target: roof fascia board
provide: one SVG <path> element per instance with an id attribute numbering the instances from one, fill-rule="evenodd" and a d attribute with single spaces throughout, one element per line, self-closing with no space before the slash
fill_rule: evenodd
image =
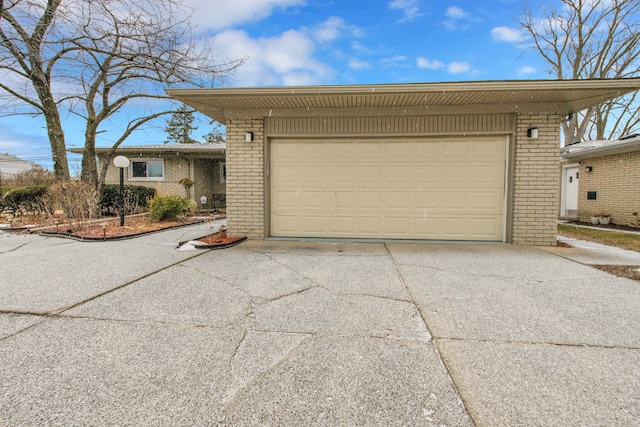
<path id="1" fill-rule="evenodd" d="M 636 151 L 640 151 L 640 141 L 635 140 L 630 142 L 617 144 L 610 146 L 605 146 L 581 150 L 573 153 L 562 153 L 560 157 L 569 160 L 616 154 L 631 152 Z"/>
<path id="2" fill-rule="evenodd" d="M 429 93 L 443 92 L 448 93 L 463 92 L 520 91 L 556 90 L 587 89 L 590 85 L 598 89 L 637 90 L 640 86 L 640 78 L 630 79 L 574 80 L 541 80 L 519 81 L 487 81 L 465 82 L 429 83 L 395 84 L 354 85 L 302 86 L 231 88 L 187 89 L 167 89 L 166 93 L 172 96 L 191 95 L 195 94 L 232 97 L 261 96 L 323 95 L 367 94 L 372 93 L 378 94 Z"/>

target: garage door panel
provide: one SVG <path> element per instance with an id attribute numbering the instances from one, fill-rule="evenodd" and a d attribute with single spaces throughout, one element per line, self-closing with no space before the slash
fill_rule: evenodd
<path id="1" fill-rule="evenodd" d="M 272 141 L 270 154 L 271 174 L 271 236 L 383 238 L 502 241 L 504 232 L 506 137 L 472 137 L 466 138 L 438 138 L 418 140 L 322 140 Z"/>
<path id="2" fill-rule="evenodd" d="M 279 209 L 294 208 L 298 208 L 299 199 L 299 195 L 298 191 L 286 191 L 280 190 L 275 192 L 273 199 L 273 203 L 279 207 Z"/>
<path id="3" fill-rule="evenodd" d="M 413 178 L 413 182 L 416 184 L 426 186 L 437 185 L 439 182 L 439 167 L 436 165 L 429 165 L 420 164 L 412 166 Z"/>
<path id="4" fill-rule="evenodd" d="M 299 166 L 284 166 L 274 171 L 273 179 L 274 179 L 276 184 L 284 185 L 291 184 L 296 185 L 299 181 L 300 178 L 299 173 Z"/>
<path id="5" fill-rule="evenodd" d="M 326 152 L 328 151 L 327 144 L 321 141 L 314 141 L 303 144 L 300 144 L 300 147 L 298 151 L 299 155 L 299 159 L 312 159 L 327 158 Z"/>
<path id="6" fill-rule="evenodd" d="M 359 216 L 354 225 L 355 230 L 358 237 L 368 237 L 377 236 L 381 235 L 382 229 L 381 227 L 383 218 L 379 215 L 373 215 L 369 216 L 363 215 L 364 216 Z"/>
<path id="7" fill-rule="evenodd" d="M 391 210 L 395 210 L 406 211 L 410 209 L 412 204 L 411 199 L 411 193 L 407 191 L 395 191 L 393 192 L 385 192 L 383 198 L 384 196 L 384 206 Z"/>
<path id="8" fill-rule="evenodd" d="M 468 200 L 469 193 L 466 191 L 450 191 L 444 192 L 441 196 L 441 202 L 440 206 L 445 210 L 449 212 L 454 211 L 465 210 L 469 208 L 469 198 Z"/>
<path id="9" fill-rule="evenodd" d="M 408 180 L 411 174 L 411 169 L 404 165 L 394 166 L 396 165 L 385 165 L 384 168 L 384 173 L 383 177 L 385 185 L 388 186 L 398 183 L 404 186 Z"/>
<path id="10" fill-rule="evenodd" d="M 324 208 L 327 204 L 326 195 L 326 191 L 303 191 L 301 195 L 301 208 Z"/>
<path id="11" fill-rule="evenodd" d="M 441 168 L 441 175 L 442 179 L 441 182 L 445 184 L 448 188 L 452 185 L 456 186 L 461 185 L 465 187 L 470 183 L 469 178 L 471 166 L 469 165 L 448 165 Z"/>
<path id="12" fill-rule="evenodd" d="M 351 166 L 330 166 L 329 169 L 328 179 L 330 183 L 339 183 L 345 186 L 353 186 L 355 179 L 355 169 Z"/>
<path id="13" fill-rule="evenodd" d="M 439 192 L 435 191 L 425 192 L 427 191 L 415 191 L 412 193 L 413 197 L 413 204 L 414 208 L 421 210 L 428 209 L 437 209 L 440 203 L 439 200 Z"/>
<path id="14" fill-rule="evenodd" d="M 477 141 L 473 144 L 473 158 L 477 160 L 504 160 L 506 155 L 503 142 L 504 141 L 482 139 Z"/>
<path id="15" fill-rule="evenodd" d="M 379 209 L 382 197 L 382 192 L 378 191 L 364 191 L 356 193 L 356 198 L 357 202 L 356 204 L 356 208 L 366 209 L 367 208 L 375 209 Z"/>
<path id="16" fill-rule="evenodd" d="M 502 210 L 502 195 L 498 192 L 473 192 L 470 197 L 470 208 L 473 212 L 482 213 L 500 213 Z"/>
<path id="17" fill-rule="evenodd" d="M 371 160 L 378 161 L 383 158 L 384 152 L 384 145 L 374 141 L 359 141 L 355 144 L 356 150 L 356 161 L 367 160 Z"/>
<path id="18" fill-rule="evenodd" d="M 376 165 L 374 166 L 358 166 L 356 170 L 356 179 L 358 183 L 365 184 L 378 184 L 378 185 L 382 183 L 382 169 L 381 165 Z"/>

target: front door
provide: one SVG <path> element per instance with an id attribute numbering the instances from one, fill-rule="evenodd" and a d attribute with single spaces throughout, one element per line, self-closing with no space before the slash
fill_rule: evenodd
<path id="1" fill-rule="evenodd" d="M 565 180 L 564 184 L 565 194 L 565 216 L 574 218 L 577 217 L 578 201 L 578 189 L 579 169 L 578 165 L 573 167 L 567 167 L 565 171 Z"/>

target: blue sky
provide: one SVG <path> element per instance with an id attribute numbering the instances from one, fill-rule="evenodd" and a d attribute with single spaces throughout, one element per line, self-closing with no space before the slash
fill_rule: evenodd
<path id="1" fill-rule="evenodd" d="M 235 87 L 262 86 L 393 83 L 486 80 L 551 79 L 546 67 L 534 52 L 525 50 L 526 36 L 517 23 L 523 11 L 523 2 L 519 0 L 349 0 L 335 1 L 303 0 L 211 0 L 185 0 L 195 11 L 192 22 L 199 36 L 213 39 L 220 60 L 229 60 L 246 57 L 246 63 L 229 77 L 226 84 Z M 0 151 L 51 167 L 49 146 L 42 118 L 0 117 Z M 163 143 L 165 135 L 162 131 L 165 123 L 164 118 L 156 123 L 156 127 L 132 136 L 126 144 Z M 68 147 L 82 146 L 82 128 L 69 117 L 64 117 Z M 211 128 L 203 121 L 193 135 L 197 140 Z M 108 127 L 97 143 L 101 146 L 111 145 Z M 534 0 L 527 3 L 534 10 L 551 2 Z M 77 172 L 77 157 L 72 156 L 71 173 Z"/>

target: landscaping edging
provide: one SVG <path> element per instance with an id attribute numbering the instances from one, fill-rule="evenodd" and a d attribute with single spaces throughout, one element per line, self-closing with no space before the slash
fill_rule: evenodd
<path id="1" fill-rule="evenodd" d="M 107 237 L 86 237 L 80 236 L 70 233 L 42 232 L 38 233 L 40 235 L 46 237 L 59 237 L 79 241 L 90 242 L 111 241 L 126 240 L 156 233 L 180 228 L 203 223 L 210 222 L 210 220 L 206 220 L 202 220 L 193 222 L 186 224 L 172 226 L 155 230 L 119 236 Z"/>

